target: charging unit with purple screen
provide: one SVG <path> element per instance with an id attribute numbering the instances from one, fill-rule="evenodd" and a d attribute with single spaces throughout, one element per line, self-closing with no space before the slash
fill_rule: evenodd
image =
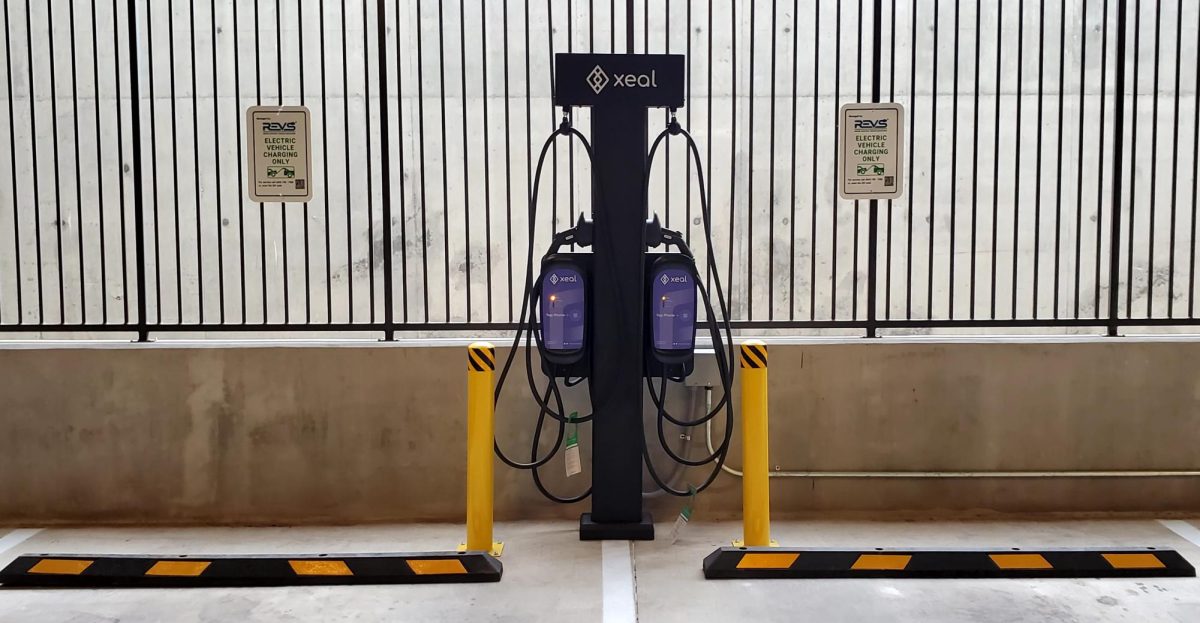
<path id="1" fill-rule="evenodd" d="M 651 378 L 664 375 L 674 377 L 685 376 L 691 372 L 696 333 L 697 289 L 694 264 L 692 260 L 681 254 L 665 253 L 648 256 L 649 273 L 647 277 L 650 333 L 646 373 Z"/>
<path id="2" fill-rule="evenodd" d="M 587 262 L 585 254 L 556 254 L 546 258 L 542 266 L 541 283 L 538 305 L 541 334 L 541 350 L 543 362 L 543 370 L 547 375 L 560 378 L 587 376 L 586 354 L 588 350 L 588 304 Z"/>
<path id="3" fill-rule="evenodd" d="M 586 298 L 584 279 L 580 272 L 572 268 L 559 268 L 552 271 L 546 278 L 544 283 L 541 303 L 542 317 L 542 337 L 544 346 L 548 351 L 567 354 L 579 351 L 584 347 L 585 311 Z"/>

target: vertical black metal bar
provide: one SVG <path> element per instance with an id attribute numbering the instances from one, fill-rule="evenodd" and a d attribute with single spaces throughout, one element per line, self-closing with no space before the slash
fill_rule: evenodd
<path id="1" fill-rule="evenodd" d="M 799 37 L 798 33 L 799 17 L 799 0 L 793 0 L 792 45 L 792 66 L 791 71 L 792 83 L 791 104 L 790 189 L 789 212 L 790 233 L 789 238 L 789 308 L 788 320 L 794 322 L 796 307 L 796 274 L 795 270 L 797 246 L 796 227 L 797 134 L 799 124 L 797 114 L 798 77 Z"/>
<path id="2" fill-rule="evenodd" d="M 1099 131 L 1095 134 L 1098 138 L 1097 196 L 1096 233 L 1095 242 L 1096 248 L 1094 266 L 1093 314 L 1096 319 L 1100 318 L 1100 289 L 1101 267 L 1101 251 L 1104 219 L 1103 196 L 1105 164 L 1104 141 L 1106 121 L 1107 86 L 1108 50 L 1108 28 L 1109 22 L 1108 11 L 1109 1 L 1104 0 L 1102 6 L 1101 76 L 1100 85 Z"/>
<path id="3" fill-rule="evenodd" d="M 616 48 L 615 44 L 616 40 L 616 0 L 610 0 L 610 53 L 616 54 Z"/>
<path id="4" fill-rule="evenodd" d="M 200 161 L 198 147 L 199 140 L 198 119 L 199 98 L 197 92 L 197 80 L 195 0 L 191 0 L 189 5 L 190 27 L 189 33 L 191 53 L 192 126 L 194 140 L 197 144 L 197 148 L 193 154 L 194 175 L 193 182 L 195 197 L 196 221 L 196 246 L 198 277 L 198 294 L 197 298 L 200 324 L 204 324 L 204 293 L 203 246 L 201 223 L 201 205 Z M 220 134 L 214 128 L 214 135 Z"/>
<path id="5" fill-rule="evenodd" d="M 1060 0 L 1060 45 L 1057 125 L 1058 135 L 1056 176 L 1055 236 L 1054 267 L 1054 288 L 1053 303 L 1054 309 L 1053 318 L 1058 320 L 1060 312 L 1061 240 L 1063 170 L 1064 123 L 1065 83 L 1066 67 L 1065 63 L 1066 33 L 1066 0 Z M 1078 291 L 1076 291 L 1075 300 L 1078 305 Z M 1077 308 L 1074 316 L 1078 317 Z"/>
<path id="6" fill-rule="evenodd" d="M 1193 118 L 1193 172 L 1191 190 L 1191 214 L 1189 262 L 1188 300 L 1188 319 L 1194 319 L 1195 299 L 1197 232 L 1198 182 L 1200 178 L 1200 97 L 1193 102 L 1194 113 Z M 1197 58 L 1194 63 L 1196 74 L 1194 92 L 1200 96 L 1200 46 L 1197 50 Z M 1197 23 L 1197 32 L 1200 32 L 1200 23 Z"/>
<path id="7" fill-rule="evenodd" d="M 93 95 L 97 165 L 96 175 L 97 183 L 97 203 L 99 223 L 99 233 L 101 304 L 101 324 L 108 324 L 108 287 L 106 231 L 104 180 L 104 171 L 101 158 L 102 149 L 101 130 L 99 60 L 98 32 L 96 12 L 96 0 L 91 0 L 91 30 L 93 73 Z M 10 101 L 9 114 L 11 119 L 13 114 Z M 6 44 L 10 36 L 6 28 Z M 9 158 L 15 159 L 15 154 Z M 21 283 L 18 278 L 18 288 Z M 15 206 L 15 192 L 13 199 Z"/>
<path id="8" fill-rule="evenodd" d="M 183 286 L 182 274 L 183 270 L 182 263 L 181 234 L 182 224 L 181 205 L 179 187 L 179 159 L 178 150 L 170 148 L 172 165 L 172 193 L 174 204 L 175 261 L 176 283 L 177 322 L 183 324 L 182 290 Z M 174 8 L 168 5 L 167 10 L 168 23 L 167 28 L 169 75 L 170 86 L 171 146 L 178 145 L 178 100 L 176 96 L 176 78 L 174 14 Z"/>
<path id="9" fill-rule="evenodd" d="M 487 60 L 488 54 L 486 5 L 481 5 L 481 51 L 483 122 L 484 180 L 485 234 L 486 279 L 487 309 L 486 317 L 488 322 L 492 322 L 493 312 L 493 285 L 491 216 L 490 163 L 490 142 L 488 94 L 488 77 Z M 464 118 L 466 114 L 466 94 L 464 89 Z M 466 42 L 464 37 L 463 47 L 465 53 Z M 466 66 L 464 61 L 464 81 Z M 463 20 L 465 24 L 465 14 Z"/>
<path id="10" fill-rule="evenodd" d="M 1141 0 L 1135 0 L 1134 9 L 1134 24 L 1132 92 L 1132 105 L 1131 112 L 1132 122 L 1129 149 L 1131 156 L 1131 170 L 1129 184 L 1129 225 L 1126 282 L 1126 317 L 1132 320 L 1132 299 L 1134 275 L 1133 271 L 1134 257 L 1134 242 L 1136 238 L 1136 220 L 1137 196 L 1136 192 L 1137 182 L 1136 168 L 1138 129 L 1138 99 L 1140 64 L 1140 30 Z M 1113 281 L 1113 288 L 1119 287 L 1119 278 L 1110 277 Z M 1118 86 L 1123 85 L 1123 76 L 1118 74 Z M 1118 87 L 1118 95 L 1123 98 L 1123 91 Z M 1122 45 L 1119 58 L 1124 59 Z M 1114 333 L 1110 324 L 1110 335 Z M 1117 175 L 1124 174 L 1118 170 Z M 1118 26 L 1123 28 L 1123 22 Z M 1118 128 L 1124 127 L 1118 124 Z"/>
<path id="11" fill-rule="evenodd" d="M 913 207 L 915 202 L 914 175 L 916 160 L 915 122 L 916 114 L 916 82 L 917 66 L 916 61 L 917 39 L 917 0 L 913 0 L 911 16 L 910 75 L 909 135 L 910 139 L 909 156 L 909 170 L 907 210 L 907 224 L 906 291 L 906 308 L 905 319 L 912 319 L 912 286 L 913 264 Z"/>
<path id="12" fill-rule="evenodd" d="M 930 202 L 928 221 L 927 295 L 926 318 L 932 320 L 933 316 L 933 298 L 935 229 L 936 214 L 937 162 L 937 115 L 938 93 L 938 73 L 940 9 L 938 0 L 933 1 L 933 39 L 932 78 L 930 96 L 931 123 L 930 146 L 929 188 Z"/>
<path id="13" fill-rule="evenodd" d="M 1119 328 L 1118 314 L 1119 304 L 1119 279 L 1121 228 L 1121 215 L 1124 145 L 1124 127 L 1126 54 L 1127 0 L 1117 0 L 1116 85 L 1116 96 L 1114 112 L 1114 134 L 1113 179 L 1110 243 L 1108 318 L 1108 336 L 1116 336 Z"/>
<path id="14" fill-rule="evenodd" d="M 854 200 L 853 226 L 851 302 L 851 320 L 857 320 L 858 316 L 859 283 L 858 274 L 859 263 L 860 213 L 860 201 Z M 858 24 L 856 29 L 857 37 L 856 45 L 857 63 L 855 82 L 856 94 L 855 103 L 862 102 L 862 67 L 863 45 L 863 0 L 858 0 L 857 17 Z"/>
<path id="15" fill-rule="evenodd" d="M 837 320 L 838 240 L 840 202 L 835 184 L 833 188 L 831 210 L 832 236 L 831 251 L 831 273 L 830 277 L 831 287 L 831 320 Z M 836 1 L 835 30 L 834 96 L 831 111 L 835 120 L 833 137 L 838 137 L 840 133 L 840 112 L 841 42 L 841 33 L 842 11 L 841 0 Z M 837 161 L 839 147 L 836 138 L 832 143 L 832 152 L 833 163 Z"/>
<path id="16" fill-rule="evenodd" d="M 502 19 L 503 29 L 503 82 L 505 139 L 504 143 L 505 161 L 505 222 L 507 290 L 508 294 L 507 301 L 508 316 L 511 321 L 514 303 L 513 294 L 513 275 L 515 271 L 513 263 L 512 214 L 512 186 L 510 94 L 509 29 L 508 0 L 503 0 L 502 7 L 503 15 Z M 529 140 L 528 136 L 525 141 L 528 145 Z"/>
<path id="17" fill-rule="evenodd" d="M 886 232 L 887 240 L 885 252 L 886 260 L 884 284 L 884 319 L 891 319 L 891 300 L 893 229 L 893 213 L 894 201 L 890 199 L 887 202 L 887 215 Z M 895 51 L 896 41 L 896 0 L 891 0 L 890 7 L 889 60 L 889 102 L 895 102 L 895 79 L 896 57 Z M 903 158 L 903 154 L 899 154 L 898 158 Z"/>
<path id="18" fill-rule="evenodd" d="M 286 203 L 280 202 L 281 219 L 282 277 L 284 324 L 290 324 L 290 287 L 288 217 L 288 209 Z M 276 0 L 275 12 L 276 24 L 276 51 L 277 105 L 283 106 L 283 79 L 282 50 L 284 43 L 282 31 L 281 0 Z M 365 108 L 369 126 L 369 104 Z M 364 65 L 367 65 L 366 53 L 364 48 Z M 299 71 L 303 71 L 301 64 Z M 368 183 L 368 192 L 371 187 Z"/>
<path id="19" fill-rule="evenodd" d="M 747 319 L 753 319 L 753 281 L 754 213 L 754 158 L 755 80 L 754 64 L 755 58 L 755 17 L 754 2 L 749 5 L 750 29 L 751 36 L 747 38 L 749 49 L 748 111 L 747 186 L 747 208 L 746 212 L 747 232 L 746 237 L 748 241 L 746 248 L 746 283 Z M 731 243 L 731 254 L 734 247 Z"/>
<path id="20" fill-rule="evenodd" d="M 1039 318 L 1038 305 L 1042 223 L 1041 218 L 1042 192 L 1044 80 L 1045 40 L 1045 0 L 1039 0 L 1038 69 L 1037 131 L 1036 136 L 1035 176 L 1034 225 L 1033 280 L 1031 309 L 1033 318 Z"/>
<path id="21" fill-rule="evenodd" d="M 69 0 L 67 4 L 67 11 L 71 12 L 70 24 L 71 40 L 71 118 L 74 159 L 74 169 L 76 169 L 76 232 L 79 255 L 79 322 L 86 324 L 88 320 L 88 300 L 86 292 L 84 273 L 83 222 L 83 173 L 79 166 L 79 124 L 79 81 L 77 43 L 78 38 L 74 21 L 74 0 Z M 65 315 L 61 322 L 66 322 Z"/>
<path id="22" fill-rule="evenodd" d="M 553 6 L 552 0 L 547 0 L 547 54 L 551 92 L 550 115 L 551 123 L 555 121 L 553 98 L 555 91 L 554 60 L 555 56 Z M 548 212 L 551 236 L 557 232 L 558 216 L 558 199 L 559 195 L 558 174 L 559 169 L 557 156 L 558 152 L 558 141 L 552 145 L 551 162 L 551 208 Z"/>
<path id="23" fill-rule="evenodd" d="M 533 177 L 532 148 L 532 113 L 531 80 L 531 36 L 529 4 L 527 0 L 524 4 L 524 57 L 525 99 L 525 118 L 526 134 L 525 147 L 527 180 L 525 197 L 527 202 L 531 200 Z M 510 303 L 509 314 L 510 323 L 513 319 L 515 311 Z M 514 270 L 510 260 L 510 293 L 512 292 L 511 275 Z M 531 232 L 536 224 L 527 224 Z M 532 245 L 533 239 L 527 240 L 527 244 Z M 523 298 L 529 293 L 522 293 Z"/>
<path id="24" fill-rule="evenodd" d="M 1174 315 L 1176 228 L 1176 216 L 1178 192 L 1179 131 L 1181 62 L 1182 24 L 1182 0 L 1178 0 L 1177 4 L 1175 54 L 1174 99 L 1174 108 L 1173 127 L 1177 129 L 1173 134 L 1171 177 L 1171 204 L 1169 234 L 1169 251 L 1167 317 L 1172 319 Z"/>
<path id="25" fill-rule="evenodd" d="M 248 306 L 246 260 L 247 256 L 245 227 L 246 215 L 246 198 L 242 195 L 244 191 L 243 180 L 243 158 L 237 157 L 238 187 L 237 192 L 239 219 L 239 237 L 240 291 L 241 323 L 247 323 Z M 235 101 L 234 106 L 234 123 L 237 145 L 242 145 L 242 106 L 240 76 L 240 33 L 237 8 L 239 0 L 232 0 L 234 75 Z M 324 44 L 322 27 L 322 49 Z"/>
<path id="26" fill-rule="evenodd" d="M 62 240 L 63 224 L 61 206 L 61 199 L 62 189 L 60 171 L 58 116 L 55 63 L 56 55 L 54 49 L 54 28 L 53 5 L 47 4 L 47 29 L 49 47 L 50 85 L 52 133 L 55 199 L 55 225 L 57 245 L 56 249 L 56 260 L 58 276 L 59 300 L 59 324 L 65 324 L 65 291 Z"/>
<path id="27" fill-rule="evenodd" d="M 76 211 L 76 224 L 80 297 L 80 324 L 87 324 L 85 270 L 84 266 L 83 227 L 80 154 L 81 146 L 79 139 L 79 128 L 77 34 L 75 22 L 75 5 L 74 0 L 69 0 L 68 9 L 70 13 L 69 24 L 71 59 L 71 89 L 72 97 L 73 150 L 75 175 Z M 65 316 L 61 320 L 66 323 Z"/>
<path id="28" fill-rule="evenodd" d="M 30 114 L 30 125 L 31 137 L 30 144 L 31 158 L 35 245 L 38 324 L 44 324 L 45 307 L 41 234 L 41 224 L 40 181 L 38 162 L 37 141 L 31 135 L 36 132 L 36 109 L 35 76 L 33 58 L 32 19 L 30 7 L 30 0 L 26 0 L 25 9 L 27 44 L 27 77 L 29 86 L 28 95 Z M 145 322 L 144 313 L 140 320 Z M 132 30 L 129 38 L 134 37 Z M 131 4 L 136 0 L 128 0 Z M 131 42 L 131 47 L 137 45 Z"/>
<path id="29" fill-rule="evenodd" d="M 730 4 L 731 16 L 730 22 L 731 30 L 731 107 L 730 128 L 731 144 L 729 237 L 728 256 L 727 288 L 726 299 L 731 300 L 733 291 L 733 264 L 735 252 L 735 244 L 734 233 L 736 197 L 737 125 L 737 40 L 736 4 Z"/>
<path id="30" fill-rule="evenodd" d="M 421 230 L 422 288 L 424 320 L 427 324 L 430 319 L 429 290 L 428 247 L 427 241 L 428 233 L 426 211 L 426 168 L 424 126 L 423 50 L 422 31 L 421 0 L 416 0 L 417 60 L 417 80 L 418 136 L 420 175 L 419 179 L 420 187 L 420 216 Z"/>
<path id="31" fill-rule="evenodd" d="M 374 162 L 372 145 L 370 80 L 369 61 L 369 52 L 368 1 L 363 0 L 362 8 L 364 83 L 363 113 L 364 121 L 364 138 L 367 160 L 365 168 L 366 178 L 367 232 L 368 268 L 368 290 L 369 320 L 373 325 L 376 320 L 375 273 L 374 250 L 374 203 L 373 174 Z M 381 141 L 381 152 L 388 150 L 386 144 Z M 386 102 L 386 93 L 380 93 L 381 102 Z"/>
<path id="32" fill-rule="evenodd" d="M 345 202 L 346 218 L 346 277 L 348 288 L 347 308 L 348 314 L 347 322 L 354 323 L 354 286 L 355 274 L 353 256 L 353 232 L 352 219 L 354 208 L 352 197 L 349 110 L 348 65 L 346 64 L 348 44 L 348 26 L 345 0 L 341 3 L 341 40 L 343 65 L 342 70 L 342 97 L 343 101 L 344 155 Z M 368 212 L 368 222 L 370 217 Z"/>
<path id="33" fill-rule="evenodd" d="M 446 122 L 445 53 L 445 34 L 443 5 L 439 1 L 438 14 L 439 36 L 439 82 L 441 133 L 442 185 L 442 199 L 443 207 L 442 214 L 444 263 L 445 321 L 449 322 L 451 318 L 450 311 L 450 287 L 449 205 Z"/>
<path id="34" fill-rule="evenodd" d="M 377 0 L 376 9 L 377 64 L 379 85 L 380 111 L 380 165 L 383 253 L 384 329 L 384 340 L 391 341 L 394 337 L 392 250 L 391 173 L 391 151 L 389 146 L 391 141 L 388 99 L 387 34 L 385 0 Z M 399 135 L 395 137 L 396 144 L 401 144 L 403 137 Z M 398 93 L 397 101 L 399 111 L 401 100 Z M 397 3 L 396 8 L 397 13 L 401 9 Z M 366 107 L 369 111 L 369 97 Z M 398 75 L 401 67 L 397 64 Z"/>
<path id="35" fill-rule="evenodd" d="M 1020 219 L 1021 207 L 1021 161 L 1022 151 L 1021 146 L 1022 130 L 1023 90 L 1024 12 L 1024 0 L 1018 0 L 1017 82 L 1015 129 L 1014 135 L 1015 146 L 1013 210 L 1014 220 L 1013 228 L 1012 263 L 1012 288 L 1011 311 L 1010 317 L 1015 319 L 1017 315 L 1019 248 Z"/>
<path id="36" fill-rule="evenodd" d="M 120 210 L 121 272 L 123 313 L 122 322 L 127 325 L 131 324 L 129 309 L 129 292 L 127 240 L 127 217 L 125 183 L 124 123 L 121 111 L 122 96 L 120 74 L 121 67 L 118 24 L 119 18 L 117 0 L 112 0 L 113 27 L 114 81 L 116 105 L 116 123 L 119 203 Z M 18 305 L 20 306 L 20 291 L 18 291 Z"/>
<path id="37" fill-rule="evenodd" d="M 691 96 L 692 88 L 692 0 L 686 0 L 685 33 L 686 82 L 685 105 L 686 122 L 689 129 L 691 128 L 692 112 Z M 683 229 L 686 241 L 690 247 L 692 226 L 692 215 L 691 189 L 692 173 L 691 169 L 692 161 L 685 150 L 684 156 L 685 164 L 685 225 Z"/>
<path id="38" fill-rule="evenodd" d="M 1153 95 L 1152 110 L 1149 196 L 1147 270 L 1146 318 L 1153 318 L 1153 301 L 1154 283 L 1156 279 L 1155 266 L 1156 208 L 1158 192 L 1157 186 L 1158 158 L 1158 131 L 1160 60 L 1161 42 L 1162 4 L 1159 0 L 1155 5 L 1155 17 L 1153 71 Z"/>
<path id="39" fill-rule="evenodd" d="M 322 172 L 327 181 L 323 185 L 323 199 L 324 217 L 323 215 L 326 279 L 326 323 L 333 323 L 332 296 L 332 260 L 331 245 L 330 202 L 329 181 L 330 177 L 328 129 L 329 109 L 327 95 L 326 45 L 325 26 L 325 7 L 324 0 L 320 0 L 318 7 L 319 15 L 319 44 L 321 63 L 320 79 L 321 85 L 322 151 Z"/>
<path id="40" fill-rule="evenodd" d="M 216 10 L 216 0 L 211 0 L 210 8 L 213 81 L 212 80 L 213 97 L 214 163 L 215 179 L 214 190 L 218 247 L 218 266 L 219 320 L 221 324 L 225 324 L 225 312 L 224 255 L 223 239 L 224 221 L 222 202 L 221 181 L 220 140 L 219 105 L 220 99 L 218 81 L 218 32 Z"/>
<path id="41" fill-rule="evenodd" d="M 574 180 L 575 160 L 575 141 L 570 141 L 568 147 L 568 214 L 566 220 L 567 227 L 569 227 L 574 217 L 575 184 Z M 575 17 L 572 0 L 567 0 L 567 53 L 573 52 L 573 22 Z M 555 232 L 557 232 L 557 211 L 555 211 Z M 574 244 L 570 247 L 574 251 Z"/>
<path id="42" fill-rule="evenodd" d="M 710 173 L 707 177 L 707 188 L 700 188 L 701 192 L 706 194 L 711 216 L 712 204 L 712 196 L 713 170 L 712 166 L 713 140 L 713 103 L 714 99 L 713 88 L 713 77 L 714 73 L 713 56 L 714 22 L 713 18 L 714 8 L 712 0 L 710 0 L 707 9 L 707 61 L 706 67 L 707 81 L 706 119 L 707 124 L 706 133 L 706 160 L 705 169 Z M 706 287 L 711 290 L 711 283 L 712 275 L 719 269 L 710 263 L 706 254 L 705 263 Z"/>
<path id="43" fill-rule="evenodd" d="M 813 46 L 814 59 L 812 67 L 813 85 L 812 143 L 811 168 L 812 173 L 810 240 L 810 276 L 809 287 L 810 321 L 815 320 L 816 298 L 816 282 L 817 218 L 818 208 L 817 197 L 819 129 L 819 102 L 820 48 L 820 0 L 815 0 L 813 3 L 814 11 L 813 27 L 814 26 Z"/>
<path id="44" fill-rule="evenodd" d="M 396 3 L 394 26 L 396 36 L 397 122 L 396 140 L 398 153 L 398 160 L 400 208 L 399 220 L 400 228 L 401 266 L 400 270 L 401 290 L 403 301 L 402 322 L 407 324 L 409 297 L 407 274 L 407 251 L 406 196 L 407 198 L 404 150 L 405 137 L 404 133 L 403 86 L 403 66 L 400 51 L 404 40 L 400 35 L 401 22 L 400 17 L 401 7 Z M 385 339 L 390 340 L 394 337 L 393 327 L 395 322 L 394 312 L 387 317 L 389 325 L 385 333 Z M 388 250 L 389 274 L 391 274 L 390 265 L 392 255 L 391 224 L 390 219 L 386 229 L 388 233 Z M 390 200 L 384 204 L 390 212 Z M 389 276 L 389 282 L 394 281 L 393 277 Z M 389 296 L 390 301 L 395 297 Z"/>
<path id="45" fill-rule="evenodd" d="M 266 247 L 265 206 L 260 204 L 257 211 L 259 215 L 260 243 L 260 264 L 262 303 L 262 320 L 264 324 L 269 322 L 269 310 L 268 303 Z M 254 0 L 254 32 L 256 105 L 262 106 L 261 30 L 260 17 L 260 0 Z M 344 19 L 343 21 L 343 34 L 344 32 Z"/>
<path id="46" fill-rule="evenodd" d="M 471 244 L 470 193 L 469 170 L 467 155 L 469 150 L 468 139 L 466 73 L 467 69 L 466 56 L 465 22 L 466 18 L 464 0 L 460 0 L 459 5 L 460 13 L 459 17 L 460 33 L 460 73 L 461 81 L 460 85 L 462 102 L 463 183 L 463 200 L 465 251 L 464 257 L 465 277 L 466 318 L 468 322 L 473 320 L 472 311 Z M 446 286 L 448 293 L 450 289 L 450 280 L 448 272 Z M 446 210 L 449 205 L 447 197 Z"/>
<path id="47" fill-rule="evenodd" d="M 993 173 L 992 219 L 991 224 L 991 249 L 990 318 L 994 320 L 996 316 L 996 301 L 998 252 L 997 254 L 999 202 L 1000 123 L 1002 63 L 1002 52 L 1004 48 L 1003 35 L 1003 0 L 997 0 L 996 8 L 997 12 L 996 41 L 996 73 L 994 129 Z"/>
<path id="48" fill-rule="evenodd" d="M 665 226 L 670 227 L 671 208 L 670 191 L 670 182 L 671 178 L 670 171 L 671 160 L 670 153 L 671 141 L 666 141 L 664 145 L 664 157 L 665 163 L 663 179 L 664 193 L 664 216 Z M 670 27 L 671 5 L 670 0 L 664 0 L 664 9 L 663 13 L 665 18 L 664 25 L 664 53 L 670 54 Z M 664 110 L 664 125 L 669 122 L 671 111 Z M 571 37 L 570 21 L 568 21 L 568 45 Z M 571 142 L 572 158 L 573 158 L 574 142 Z M 573 177 L 570 186 L 574 189 Z M 574 214 L 573 203 L 572 204 L 572 219 Z M 568 8 L 570 8 L 570 0 L 568 0 Z M 572 199 L 574 194 L 572 189 Z M 572 163 L 572 172 L 574 167 Z"/>
<path id="49" fill-rule="evenodd" d="M 148 342 L 145 261 L 144 208 L 142 169 L 141 113 L 137 35 L 136 0 L 127 0 L 127 24 L 131 109 L 131 121 L 132 169 L 133 185 L 137 304 L 137 342 Z M 31 74 L 31 103 L 32 101 L 32 72 Z"/>
<path id="50" fill-rule="evenodd" d="M 975 14 L 974 85 L 972 133 L 971 216 L 971 243 L 969 311 L 969 319 L 974 320 L 976 315 L 977 277 L 978 193 L 979 165 L 979 125 L 981 78 L 981 48 L 982 34 L 981 21 L 982 5 L 981 0 L 976 0 Z"/>
<path id="51" fill-rule="evenodd" d="M 626 53 L 630 54 L 634 53 L 635 28 L 634 23 L 634 0 L 626 0 Z"/>
<path id="52" fill-rule="evenodd" d="M 13 33 L 10 26 L 10 12 L 8 0 L 4 0 L 5 49 L 8 110 L 8 124 L 10 151 L 11 183 L 11 191 L 13 215 L 13 242 L 16 289 L 17 325 L 23 324 L 23 303 L 22 296 L 23 282 L 21 270 L 19 204 L 17 194 L 17 153 L 15 133 L 15 116 L 13 88 L 12 52 L 11 41 Z M 33 100 L 32 87 L 27 97 Z M 27 53 L 32 54 L 31 46 L 27 46 Z M 93 37 L 99 32 L 93 28 Z M 33 184 L 38 183 L 35 177 Z"/>
<path id="53" fill-rule="evenodd" d="M 871 199 L 869 205 L 868 241 L 867 245 L 868 257 L 866 337 L 877 337 L 877 315 L 878 263 L 877 257 L 878 247 L 878 199 Z M 879 103 L 881 96 L 881 78 L 882 0 L 873 0 L 872 27 L 871 88 L 872 103 Z"/>
<path id="54" fill-rule="evenodd" d="M 309 220 L 310 203 L 306 200 L 303 204 L 303 253 L 305 309 L 304 324 L 310 324 L 312 319 L 311 282 L 311 266 Z M 297 0 L 297 41 L 299 85 L 299 105 L 306 106 L 306 85 L 305 76 L 307 69 L 305 58 L 304 23 L 303 16 L 305 11 L 301 5 L 302 0 Z M 284 216 L 286 224 L 286 209 L 284 209 Z M 311 180 L 312 174 L 311 170 L 308 174 Z M 285 226 L 284 231 L 286 236 L 287 227 Z"/>
<path id="55" fill-rule="evenodd" d="M 1081 289 L 1082 235 L 1083 218 L 1082 214 L 1083 196 L 1083 171 L 1085 134 L 1086 72 L 1081 68 L 1085 67 L 1087 46 L 1087 2 L 1084 0 L 1081 32 L 1080 91 L 1079 136 L 1078 152 L 1076 156 L 1078 165 L 1077 184 L 1076 244 L 1075 263 L 1075 301 L 1074 318 L 1079 318 L 1080 296 Z"/>
<path id="56" fill-rule="evenodd" d="M 959 59 L 960 15 L 961 9 L 960 0 L 955 0 L 954 5 L 953 77 L 952 98 L 952 126 L 951 131 L 952 143 L 950 153 L 951 166 L 950 175 L 950 238 L 948 276 L 948 316 L 949 320 L 954 320 L 955 302 L 954 294 L 955 286 L 955 276 L 957 241 L 957 191 L 958 149 L 959 89 Z"/>

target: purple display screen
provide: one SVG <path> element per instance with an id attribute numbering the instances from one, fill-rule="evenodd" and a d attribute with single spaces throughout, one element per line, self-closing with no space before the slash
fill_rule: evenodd
<path id="1" fill-rule="evenodd" d="M 543 343 L 546 349 L 553 351 L 575 351 L 584 347 L 585 331 L 585 285 L 583 275 L 574 268 L 559 266 L 548 271 L 543 278 L 542 291 L 540 306 Z"/>
<path id="2" fill-rule="evenodd" d="M 695 333 L 694 327 L 696 308 L 696 288 L 691 271 L 681 268 L 666 268 L 656 272 L 652 282 L 652 322 L 653 344 L 655 349 L 666 351 L 693 349 Z"/>

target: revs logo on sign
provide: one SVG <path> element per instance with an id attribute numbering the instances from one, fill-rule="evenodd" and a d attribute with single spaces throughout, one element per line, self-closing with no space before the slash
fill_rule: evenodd
<path id="1" fill-rule="evenodd" d="M 888 119 L 855 119 L 854 124 L 855 128 L 859 130 L 876 130 L 874 129 L 884 130 L 888 128 Z"/>
<path id="2" fill-rule="evenodd" d="M 262 128 L 264 133 L 296 132 L 297 127 L 297 123 L 293 121 L 284 123 L 285 122 L 264 121 Z"/>

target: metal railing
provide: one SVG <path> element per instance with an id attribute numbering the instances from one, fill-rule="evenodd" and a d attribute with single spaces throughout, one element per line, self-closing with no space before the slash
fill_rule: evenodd
<path id="1" fill-rule="evenodd" d="M 912 0 L 552 2 L 397 0 L 77 0 L 51 3 L 4 0 L 4 98 L 0 214 L 0 333 L 201 332 L 310 332 L 501 331 L 513 327 L 521 287 L 532 152 L 553 126 L 551 58 L 561 51 L 686 53 L 688 98 L 680 117 L 701 143 L 716 238 L 738 328 L 866 333 L 948 329 L 1118 332 L 1123 327 L 1195 327 L 1197 213 L 1200 7 L 1177 0 Z M 844 201 L 835 196 L 838 105 L 872 100 L 904 103 L 907 115 L 906 196 L 889 202 Z M 312 110 L 314 198 L 307 204 L 254 204 L 246 199 L 242 118 L 247 105 L 306 105 Z M 589 206 L 589 165 L 583 152 L 563 144 L 553 152 L 534 242 L 539 248 Z M 678 145 L 656 164 L 650 209 L 702 247 L 696 172 Z M 586 133 L 589 113 L 578 110 L 574 121 Z"/>

